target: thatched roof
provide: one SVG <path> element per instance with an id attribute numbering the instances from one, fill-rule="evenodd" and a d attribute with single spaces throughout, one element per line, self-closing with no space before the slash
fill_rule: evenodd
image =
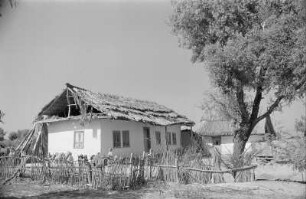
<path id="1" fill-rule="evenodd" d="M 205 120 L 198 123 L 193 127 L 193 129 L 194 131 L 199 134 L 205 136 L 229 136 L 234 135 L 234 132 L 236 128 L 231 121 L 221 120 Z M 263 135 L 265 131 L 264 130 L 263 126 L 260 124 L 257 125 L 259 126 L 256 126 L 252 133 L 252 135 Z"/>
<path id="2" fill-rule="evenodd" d="M 170 125 L 179 124 L 191 126 L 194 125 L 194 122 L 185 117 L 162 105 L 160 105 L 154 102 L 119 96 L 115 95 L 96 93 L 83 88 L 77 87 L 67 83 L 66 87 L 62 93 L 56 97 L 48 104 L 44 107 L 38 115 L 37 121 L 44 122 L 51 122 L 61 120 L 74 119 L 78 119 L 86 117 L 97 118 L 114 119 L 129 120 L 157 125 Z"/>

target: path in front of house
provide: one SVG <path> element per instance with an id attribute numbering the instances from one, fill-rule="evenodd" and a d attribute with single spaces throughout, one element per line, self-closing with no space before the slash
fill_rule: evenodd
<path id="1" fill-rule="evenodd" d="M 62 185 L 56 185 L 46 186 L 41 184 L 28 181 L 22 181 L 14 183 L 0 187 L 0 198 L 69 198 L 74 199 L 83 198 L 87 199 L 92 198 L 119 199 L 139 199 L 137 198 L 146 199 L 150 199 L 161 198 L 165 199 L 180 198 L 186 198 L 190 199 L 195 198 L 201 198 L 208 199 L 215 198 L 258 199 L 262 198 L 275 199 L 304 199 L 306 195 L 306 185 L 304 184 L 291 182 L 271 181 L 259 181 L 243 183 L 210 184 L 210 185 L 193 184 L 185 185 L 173 183 L 151 183 L 141 189 L 124 191 L 111 191 L 93 190 L 87 189 L 77 190 L 68 186 Z"/>

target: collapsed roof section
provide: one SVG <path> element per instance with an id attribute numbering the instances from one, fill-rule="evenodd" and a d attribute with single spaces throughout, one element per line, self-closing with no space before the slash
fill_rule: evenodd
<path id="1" fill-rule="evenodd" d="M 194 125 L 194 122 L 166 107 L 153 102 L 113 95 L 96 93 L 67 83 L 65 90 L 44 107 L 38 115 L 36 121 L 44 123 L 49 122 L 72 119 L 100 118 L 109 119 L 113 119 L 128 120 L 153 124 L 162 126 L 179 124 L 189 126 Z"/>

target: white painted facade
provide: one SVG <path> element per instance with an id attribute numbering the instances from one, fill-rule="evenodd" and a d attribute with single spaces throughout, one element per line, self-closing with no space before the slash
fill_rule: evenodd
<path id="1" fill-rule="evenodd" d="M 151 149 L 155 152 L 159 152 L 167 149 L 166 140 L 166 132 L 176 133 L 176 145 L 168 145 L 168 149 L 176 149 L 181 147 L 181 138 L 180 125 L 164 126 L 156 126 L 138 122 L 121 120 L 95 119 L 81 127 L 79 120 L 60 121 L 56 122 L 48 123 L 48 152 L 52 154 L 57 152 L 61 153 L 70 151 L 75 159 L 79 154 L 85 154 L 89 156 L 96 154 L 99 152 L 103 155 L 107 155 L 109 148 L 113 148 L 113 155 L 124 156 L 129 156 L 131 153 L 139 155 L 143 153 L 144 149 L 144 137 L 143 128 L 147 126 L 150 130 Z M 129 136 L 130 146 L 126 147 L 114 148 L 113 143 L 113 131 L 129 131 Z M 84 147 L 81 149 L 74 149 L 74 131 L 84 131 Z M 161 143 L 159 146 L 156 141 L 155 131 L 159 131 L 161 135 Z"/>
<path id="2" fill-rule="evenodd" d="M 233 136 L 221 136 L 221 142 L 219 146 L 220 149 L 222 154 L 233 154 L 233 147 L 234 145 L 233 140 Z M 248 142 L 246 144 L 245 151 L 247 150 L 251 150 L 251 145 L 256 142 L 263 141 L 264 137 L 264 135 L 251 135 L 249 138 Z M 213 145 L 212 137 L 208 136 L 204 136 L 204 138 L 205 142 L 211 145 Z"/>

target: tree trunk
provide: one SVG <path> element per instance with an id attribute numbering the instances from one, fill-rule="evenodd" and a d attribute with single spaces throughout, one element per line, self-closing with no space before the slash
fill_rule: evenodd
<path id="1" fill-rule="evenodd" d="M 241 157 L 242 158 L 241 156 L 244 151 L 245 146 L 247 141 L 246 141 L 241 138 L 242 137 L 238 135 L 234 137 L 234 141 L 233 158 L 233 164 L 235 168 L 238 168 L 242 166 L 243 164 Z"/>
<path id="2" fill-rule="evenodd" d="M 244 163 L 243 154 L 246 144 L 250 135 L 250 133 L 252 130 L 248 125 L 240 127 L 235 133 L 233 140 L 234 144 L 232 161 L 234 168 L 238 168 L 242 167 Z"/>
<path id="3" fill-rule="evenodd" d="M 235 133 L 235 135 L 233 139 L 234 145 L 233 150 L 232 163 L 234 168 L 240 168 L 244 166 L 244 160 L 243 153 L 249 136 L 247 136 L 248 131 L 247 128 L 239 128 Z M 234 178 L 236 178 L 237 172 L 233 172 L 232 174 Z"/>

